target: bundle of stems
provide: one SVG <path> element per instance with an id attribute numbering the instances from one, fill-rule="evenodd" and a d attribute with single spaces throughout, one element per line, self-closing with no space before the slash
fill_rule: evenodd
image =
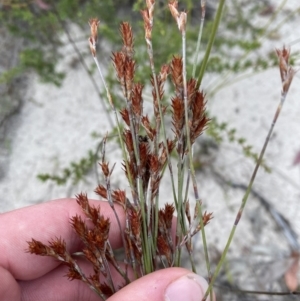
<path id="1" fill-rule="evenodd" d="M 123 168 L 130 187 L 129 192 L 122 188 L 112 189 L 111 180 L 115 165 L 110 166 L 106 159 L 106 148 L 107 136 L 104 140 L 100 165 L 105 181 L 96 187 L 95 192 L 103 199 L 107 200 L 116 218 L 122 236 L 124 260 L 121 264 L 117 261 L 108 238 L 111 222 L 101 214 L 101 208 L 90 205 L 87 195 L 82 193 L 75 197 L 86 217 L 74 216 L 71 220 L 72 226 L 85 245 L 81 252 L 70 254 L 63 239 L 57 237 L 47 245 L 34 239 L 29 242 L 29 252 L 40 255 L 53 257 L 69 267 L 67 275 L 70 280 L 81 279 L 104 300 L 116 292 L 121 287 L 116 287 L 111 274 L 117 272 L 124 280 L 124 286 L 135 279 L 161 268 L 181 266 L 183 249 L 187 250 L 192 270 L 196 272 L 193 254 L 192 237 L 200 231 L 204 247 L 208 278 L 210 285 L 205 298 L 211 293 L 213 284 L 226 255 L 236 227 L 241 216 L 250 190 L 280 110 L 276 116 L 246 193 L 236 219 L 233 230 L 216 271 L 212 278 L 204 228 L 212 218 L 212 213 L 203 212 L 193 165 L 193 146 L 197 138 L 203 133 L 209 122 L 206 112 L 205 95 L 199 88 L 221 16 L 224 1 L 220 1 L 213 32 L 200 71 L 198 80 L 192 77 L 187 79 L 186 36 L 187 13 L 178 11 L 177 1 L 170 1 L 169 9 L 176 22 L 182 38 L 182 56 L 174 55 L 170 63 L 162 66 L 159 73 L 156 73 L 152 43 L 152 33 L 155 0 L 146 0 L 146 9 L 141 12 L 144 22 L 145 36 L 151 71 L 150 82 L 152 89 L 153 114 L 151 118 L 143 112 L 143 84 L 134 80 L 137 66 L 134 56 L 134 39 L 131 26 L 126 22 L 121 23 L 120 29 L 123 45 L 119 51 L 113 52 L 111 58 L 119 83 L 119 88 L 123 97 L 123 106 L 118 112 L 113 97 L 105 81 L 101 67 L 97 57 L 97 44 L 99 19 L 90 19 L 91 35 L 89 39 L 89 45 L 107 95 L 108 100 L 117 125 L 120 146 L 122 151 Z M 289 51 L 285 48 L 277 51 L 279 57 L 283 84 L 283 93 L 282 104 L 294 74 L 293 69 L 288 66 Z M 170 176 L 172 196 L 161 208 L 159 198 L 162 176 Z M 82 256 L 93 265 L 93 274 L 86 276 L 73 256 Z M 173 95 L 169 102 L 164 99 L 164 86 L 169 76 L 174 88 Z M 165 118 L 170 111 L 172 119 L 171 131 L 167 130 Z M 190 209 L 189 192 L 191 187 L 194 193 L 194 208 Z M 125 214 L 125 227 L 117 212 L 121 209 Z M 202 22 L 204 22 L 205 2 L 202 0 Z M 199 49 L 201 34 L 196 48 Z M 203 32 L 201 23 L 199 32 Z M 176 170 L 173 165 L 176 160 Z M 93 224 L 91 228 L 89 221 Z"/>

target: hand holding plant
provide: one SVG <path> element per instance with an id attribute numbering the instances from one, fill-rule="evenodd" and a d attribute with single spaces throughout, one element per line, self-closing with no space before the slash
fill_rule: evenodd
<path id="1" fill-rule="evenodd" d="M 1 281 L 0 292 L 0 301 L 22 301 L 37 300 L 66 301 L 99 300 L 98 296 L 83 283 L 76 281 L 66 281 L 63 277 L 66 273 L 65 267 L 60 262 L 43 257 L 39 257 L 23 252 L 32 236 L 42 241 L 50 241 L 59 235 L 63 236 L 70 252 L 80 251 L 82 247 L 80 239 L 75 235 L 69 224 L 69 218 L 74 215 L 83 216 L 74 199 L 61 199 L 9 212 L 1 215 L 0 222 L 0 234 L 1 238 L 0 245 L 0 277 Z M 204 279 L 181 268 L 174 268 L 159 271 L 142 278 L 136 281 L 122 289 L 108 300 L 132 300 L 136 299 L 148 301 L 153 300 L 165 300 L 168 293 L 169 300 L 174 300 L 174 294 L 178 297 L 187 297 L 189 292 L 196 296 L 202 296 L 207 288 L 207 284 Z M 110 242 L 113 248 L 119 248 L 122 244 L 121 237 L 116 220 L 107 202 L 100 202 L 103 215 L 111 220 Z M 123 281 L 118 275 L 114 275 L 114 282 L 116 286 L 123 286 Z M 88 264 L 78 259 L 85 272 L 92 272 Z M 124 221 L 121 208 L 116 207 L 120 219 Z M 90 200 L 91 204 L 98 206 L 99 202 Z M 171 290 L 173 282 L 177 291 Z M 179 284 L 184 283 L 184 288 Z"/>

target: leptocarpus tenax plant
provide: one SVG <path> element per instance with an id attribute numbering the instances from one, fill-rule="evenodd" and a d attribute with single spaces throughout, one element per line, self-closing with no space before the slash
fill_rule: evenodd
<path id="1" fill-rule="evenodd" d="M 77 215 L 71 218 L 70 224 L 84 244 L 84 248 L 70 255 L 63 238 L 54 238 L 48 245 L 34 239 L 28 243 L 30 253 L 52 257 L 68 267 L 67 277 L 71 280 L 77 279 L 84 282 L 104 300 L 121 288 L 115 285 L 112 273 L 122 276 L 124 286 L 136 279 L 161 268 L 181 266 L 183 249 L 187 251 L 193 272 L 197 272 L 193 252 L 193 238 L 200 230 L 203 243 L 208 278 L 210 285 L 204 299 L 211 293 L 213 284 L 223 263 L 244 208 L 271 134 L 295 72 L 288 63 L 290 53 L 288 49 L 276 50 L 279 58 L 283 90 L 280 105 L 250 181 L 248 189 L 243 200 L 227 244 L 214 274 L 211 273 L 205 233 L 205 227 L 212 218 L 212 213 L 203 212 L 193 165 L 193 146 L 197 138 L 203 133 L 209 122 L 206 111 L 205 93 L 199 89 L 205 68 L 221 16 L 224 1 L 220 1 L 209 46 L 201 66 L 199 78 L 187 78 L 186 37 L 187 12 L 178 12 L 177 0 L 169 2 L 169 9 L 176 22 L 182 38 L 182 56 L 174 55 L 170 63 L 161 66 L 159 74 L 155 70 L 152 40 L 155 0 L 146 0 L 146 9 L 141 12 L 144 21 L 145 37 L 151 72 L 149 82 L 152 89 L 152 117 L 144 112 L 143 97 L 144 85 L 134 80 L 137 64 L 134 58 L 134 39 L 131 25 L 126 22 L 121 23 L 120 29 L 123 45 L 119 51 L 113 52 L 111 58 L 119 84 L 119 89 L 123 99 L 123 106 L 120 110 L 116 108 L 114 99 L 105 81 L 100 63 L 97 57 L 97 44 L 99 20 L 95 18 L 90 20 L 91 35 L 89 41 L 91 52 L 98 69 L 116 125 L 122 156 L 121 162 L 128 182 L 128 186 L 112 189 L 112 179 L 115 163 L 111 165 L 107 162 L 105 149 L 107 137 L 103 140 L 102 158 L 100 164 L 104 181 L 96 187 L 95 192 L 103 199 L 107 201 L 116 218 L 121 234 L 123 246 L 123 260 L 117 260 L 109 240 L 110 220 L 101 214 L 101 208 L 91 205 L 86 194 L 81 193 L 75 198 L 86 218 Z M 163 176 L 170 176 L 172 194 L 167 202 L 161 205 L 159 195 Z M 93 266 L 93 272 L 87 276 L 76 261 L 78 257 L 84 258 Z M 173 96 L 169 100 L 164 94 L 164 86 L 169 76 L 174 89 Z M 166 119 L 169 113 L 172 119 L 171 130 L 168 132 Z M 192 188 L 195 199 L 190 203 L 188 191 Z M 118 213 L 121 209 L 122 218 Z"/>

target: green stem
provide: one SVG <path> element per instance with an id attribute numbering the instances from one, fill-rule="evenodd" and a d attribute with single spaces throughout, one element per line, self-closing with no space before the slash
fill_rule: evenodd
<path id="1" fill-rule="evenodd" d="M 225 0 L 220 0 L 218 8 L 216 14 L 216 16 L 214 21 L 212 30 L 205 53 L 201 66 L 200 71 L 198 77 L 198 87 L 200 87 L 206 68 L 208 62 L 212 47 L 213 46 L 217 31 L 220 23 L 224 5 L 225 4 Z"/>
<path id="2" fill-rule="evenodd" d="M 160 124 L 162 129 L 163 135 L 163 142 L 166 150 L 167 158 L 168 165 L 171 179 L 173 196 L 175 204 L 177 204 L 177 200 L 175 190 L 174 178 L 173 173 L 170 156 L 168 148 L 166 131 L 165 126 L 163 119 L 163 115 L 162 111 L 161 102 L 158 86 L 154 63 L 153 50 L 152 46 L 152 42 L 151 40 L 146 38 L 147 49 L 149 58 L 151 71 L 154 84 L 154 87 L 157 99 L 158 106 L 160 119 Z M 154 242 L 152 242 L 153 251 L 156 252 L 156 244 L 158 229 L 158 212 L 159 208 L 158 197 L 157 195 L 155 206 L 155 210 L 154 214 L 156 218 L 156 222 L 154 224 L 154 233 L 152 233 L 152 237 L 154 238 Z M 158 140 L 156 138 L 156 143 L 155 148 L 157 149 L 158 148 L 157 143 Z M 157 131 L 156 135 L 159 136 L 159 132 Z"/>
<path id="3" fill-rule="evenodd" d="M 207 245 L 205 232 L 203 220 L 202 207 L 200 204 L 199 195 L 195 176 L 195 172 L 193 164 L 193 155 L 191 141 L 190 137 L 189 118 L 188 98 L 187 91 L 186 67 L 186 34 L 184 30 L 182 32 L 182 43 L 183 65 L 183 82 L 184 96 L 185 118 L 185 123 L 187 143 L 190 172 L 193 184 L 194 191 L 197 207 L 200 217 L 200 221 L 202 238 L 205 255 L 206 265 L 207 266 L 208 278 L 210 279 L 211 275 L 209 258 Z M 192 267 L 194 262 L 191 261 Z M 183 226 L 183 232 L 185 230 Z M 182 210 L 182 208 L 179 209 Z"/>
<path id="4" fill-rule="evenodd" d="M 199 52 L 201 41 L 203 30 L 204 23 L 205 19 L 205 15 L 206 9 L 205 10 L 206 5 L 206 1 L 205 0 L 201 0 L 201 12 L 202 10 L 200 25 L 199 24 L 199 29 L 197 43 L 195 53 L 195 58 L 194 60 L 192 73 L 192 77 L 195 78 L 196 68 L 198 61 L 199 56 Z"/>
<path id="5" fill-rule="evenodd" d="M 220 260 L 212 277 L 211 281 L 203 299 L 204 301 L 212 289 L 215 281 L 224 262 L 228 251 L 236 230 L 238 224 L 241 218 L 254 182 L 258 170 L 260 166 L 265 152 L 277 120 L 282 108 L 286 95 L 285 93 L 282 93 L 281 99 L 276 111 L 271 125 L 267 136 L 261 151 L 257 162 L 253 172 L 249 183 L 238 212 L 225 247 Z"/>

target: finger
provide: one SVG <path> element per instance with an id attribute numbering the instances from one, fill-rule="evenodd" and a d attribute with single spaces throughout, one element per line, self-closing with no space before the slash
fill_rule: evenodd
<path id="1" fill-rule="evenodd" d="M 33 238 L 42 242 L 46 243 L 56 237 L 60 237 L 66 241 L 67 249 L 71 252 L 78 250 L 82 244 L 79 238 L 71 227 L 70 218 L 78 214 L 84 217 L 81 209 L 74 199 L 62 199 L 24 208 L 6 213 L 0 215 L 0 251 L 0 265 L 8 270 L 16 279 L 23 280 L 29 280 L 43 275 L 56 267 L 59 263 L 51 258 L 34 255 L 25 252 L 28 248 L 27 242 Z M 101 214 L 109 218 L 111 223 L 109 238 L 113 248 L 117 248 L 121 246 L 121 234 L 114 214 L 108 203 L 103 201 L 90 201 L 95 206 L 101 206 Z M 117 214 L 123 228 L 125 224 L 125 220 L 123 211 L 120 207 L 116 206 Z"/>
<path id="2" fill-rule="evenodd" d="M 137 280 L 128 285 L 109 298 L 108 301 L 130 301 L 134 300 L 145 301 L 175 301 L 179 300 L 192 301 L 198 301 L 202 299 L 207 289 L 208 285 L 205 279 L 183 268 L 169 268 L 152 273 Z M 22 301 L 38 300 L 51 301 L 77 301 L 86 300 L 95 301 L 99 300 L 99 296 L 94 293 L 87 285 L 80 281 L 60 281 L 66 272 L 65 267 L 61 266 L 38 279 L 31 281 L 22 281 L 20 284 L 22 291 Z M 113 276 L 115 287 L 125 281 L 121 276 L 113 272 Z"/>
<path id="3" fill-rule="evenodd" d="M 81 281 L 77 280 L 69 281 L 65 276 L 67 271 L 67 267 L 60 265 L 55 269 L 41 277 L 30 281 L 20 281 L 19 284 L 21 288 L 22 296 L 22 301 L 40 300 L 49 301 L 67 301 L 84 300 L 97 301 L 101 300 L 98 295 L 91 290 L 88 286 Z"/>
<path id="4" fill-rule="evenodd" d="M 14 277 L 13 277 L 9 271 L 0 266 L 0 277 L 1 281 L 0 290 L 0 300 L 20 301 L 21 299 L 21 295 L 20 288 Z"/>
<path id="5" fill-rule="evenodd" d="M 130 301 L 134 300 L 145 301 L 183 301 L 181 300 L 190 301 L 201 301 L 208 287 L 208 285 L 205 279 L 183 268 L 169 268 L 167 269 L 163 269 L 147 275 L 133 282 L 122 289 L 107 300 L 110 301 Z M 211 300 L 208 297 L 207 300 Z"/>
<path id="6" fill-rule="evenodd" d="M 80 301 L 84 300 L 95 301 L 103 300 L 86 284 L 79 280 L 69 281 L 65 276 L 68 270 L 66 266 L 61 265 L 47 274 L 37 279 L 30 281 L 20 281 L 19 283 L 22 294 L 21 300 L 24 301 L 40 300 L 47 301 Z M 124 284 L 124 279 L 111 265 L 110 267 L 111 275 L 113 279 L 113 283 L 116 289 Z M 89 263 L 82 259 L 77 261 L 77 262 L 81 269 L 83 274 L 88 278 L 93 272 L 93 268 Z M 133 276 L 130 270 L 128 277 L 132 278 Z"/>

